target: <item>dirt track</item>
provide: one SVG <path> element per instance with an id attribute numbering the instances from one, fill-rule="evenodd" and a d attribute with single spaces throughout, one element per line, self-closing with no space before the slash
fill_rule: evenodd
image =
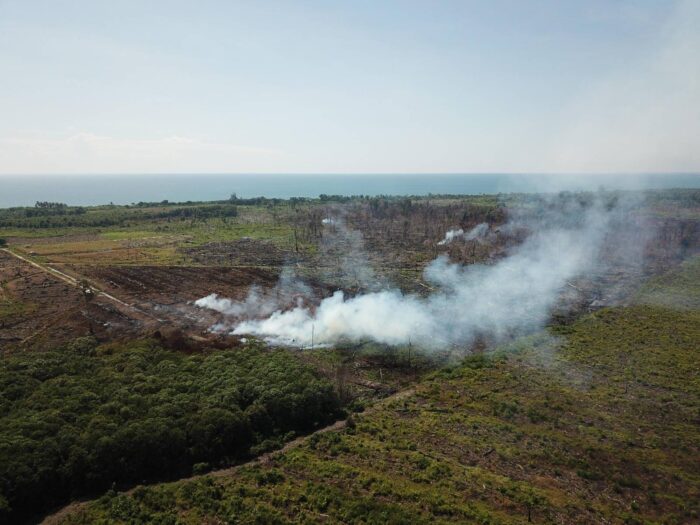
<path id="1" fill-rule="evenodd" d="M 347 427 L 347 420 L 339 420 L 310 434 L 299 437 L 287 443 L 279 449 L 265 453 L 244 463 L 223 469 L 215 470 L 205 474 L 191 476 L 171 481 L 175 482 L 185 482 L 208 476 L 215 477 L 224 477 L 232 475 L 241 467 L 259 464 L 266 464 L 274 458 L 307 442 L 312 436 L 329 432 L 337 432 Z M 78 511 L 89 504 L 91 500 L 70 503 L 56 512 L 46 517 L 41 521 L 41 525 L 59 525 L 64 518 Z M 389 403 L 409 397 L 415 393 L 414 387 L 396 393 L 377 402 L 366 410 L 365 413 L 371 413 Z M 124 492 L 130 495 L 135 487 Z"/>
<path id="2" fill-rule="evenodd" d="M 213 292 L 232 299 L 243 299 L 252 284 L 265 289 L 273 287 L 277 281 L 278 275 L 276 271 L 256 268 L 183 267 L 173 266 L 119 266 L 44 264 L 8 249 L 0 249 L 0 301 L 8 301 L 17 306 L 11 315 L 4 316 L 0 323 L 0 348 L 41 348 L 43 340 L 52 342 L 54 346 L 81 336 L 94 335 L 101 340 L 152 335 L 164 325 L 196 337 L 208 334 L 206 330 L 218 320 L 215 313 L 196 308 L 191 302 Z M 81 281 L 87 282 L 94 293 L 92 300 L 86 300 Z"/>
<path id="3" fill-rule="evenodd" d="M 71 285 L 77 287 L 82 288 L 80 282 L 83 278 L 82 276 L 73 277 L 50 266 L 41 264 L 24 257 L 8 249 L 1 249 L 5 252 L 43 271 L 52 276 L 62 280 Z M 93 293 L 115 303 L 120 306 L 124 307 L 138 313 L 152 317 L 157 321 L 162 322 L 162 320 L 155 317 L 150 314 L 139 309 L 134 306 L 123 301 L 106 292 L 97 288 L 91 283 L 90 287 Z"/>

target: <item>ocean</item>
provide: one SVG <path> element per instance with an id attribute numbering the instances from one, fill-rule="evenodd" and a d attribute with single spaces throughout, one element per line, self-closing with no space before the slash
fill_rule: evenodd
<path id="1" fill-rule="evenodd" d="M 700 174 L 606 175 L 531 175 L 509 174 L 364 174 L 360 175 L 250 174 L 213 175 L 209 174 L 129 175 L 0 175 L 0 208 L 32 205 L 37 201 L 62 202 L 71 205 L 126 204 L 167 200 L 172 202 L 222 200 L 234 193 L 243 198 L 262 196 L 271 198 L 316 197 L 322 194 L 371 195 L 486 194 L 521 192 L 534 192 L 606 188 L 613 189 L 700 188 Z"/>

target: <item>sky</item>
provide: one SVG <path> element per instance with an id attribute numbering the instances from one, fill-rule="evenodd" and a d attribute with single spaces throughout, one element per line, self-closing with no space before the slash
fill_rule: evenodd
<path id="1" fill-rule="evenodd" d="M 0 174 L 137 173 L 568 173 L 700 172 L 700 0 L 669 1 L 651 0 L 318 1 L 262 1 L 0 0 Z"/>

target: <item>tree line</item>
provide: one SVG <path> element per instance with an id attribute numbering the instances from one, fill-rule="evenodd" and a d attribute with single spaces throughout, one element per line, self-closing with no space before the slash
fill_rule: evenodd
<path id="1" fill-rule="evenodd" d="M 236 217 L 239 209 L 234 205 L 226 203 L 210 205 L 170 207 L 145 210 L 126 207 L 106 208 L 97 208 L 89 211 L 81 207 L 71 207 L 57 208 L 45 207 L 0 209 L 0 227 L 39 228 L 84 227 L 97 227 L 120 226 L 132 221 L 141 221 L 171 219 L 205 219 L 219 217 Z"/>

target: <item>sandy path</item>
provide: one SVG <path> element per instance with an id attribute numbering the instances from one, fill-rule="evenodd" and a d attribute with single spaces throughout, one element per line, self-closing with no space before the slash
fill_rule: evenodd
<path id="1" fill-rule="evenodd" d="M 18 259 L 39 269 L 44 272 L 69 284 L 75 287 L 81 287 L 80 280 L 56 269 L 47 265 L 44 265 L 18 254 L 10 249 L 4 248 L 0 248 L 1 250 Z M 101 296 L 122 307 L 137 313 L 151 318 L 159 322 L 164 322 L 164 321 L 141 309 L 125 302 L 95 287 L 91 283 L 90 287 L 94 292 L 96 296 Z"/>

